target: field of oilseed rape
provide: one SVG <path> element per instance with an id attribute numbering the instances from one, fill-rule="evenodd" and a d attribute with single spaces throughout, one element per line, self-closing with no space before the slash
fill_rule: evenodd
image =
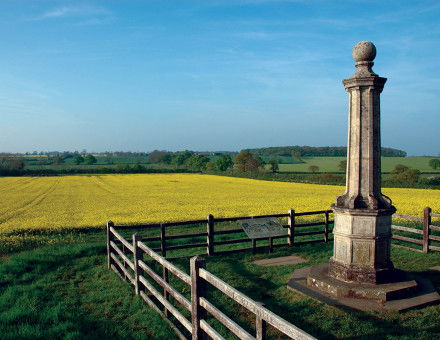
<path id="1" fill-rule="evenodd" d="M 204 218 L 210 213 L 217 217 L 251 215 L 286 212 L 290 208 L 294 208 L 297 212 L 326 209 L 335 201 L 335 197 L 343 192 L 344 187 L 335 186 L 263 181 L 247 179 L 217 176 L 192 174 L 132 174 L 128 175 L 113 175 L 0 178 L 0 233 L 4 235 L 18 232 L 44 229 L 57 230 L 64 228 L 104 227 L 107 220 L 112 220 L 118 224 L 155 222 Z M 419 216 L 426 205 L 432 207 L 434 211 L 440 211 L 440 190 L 404 189 L 383 189 L 384 193 L 392 199 L 400 214 Z"/>

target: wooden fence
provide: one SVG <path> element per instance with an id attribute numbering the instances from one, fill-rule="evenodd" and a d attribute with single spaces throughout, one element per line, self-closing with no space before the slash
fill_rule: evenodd
<path id="1" fill-rule="evenodd" d="M 440 213 L 433 213 L 430 207 L 426 207 L 423 212 L 423 218 L 419 217 L 408 216 L 395 214 L 392 216 L 395 218 L 423 223 L 423 229 L 420 229 L 403 226 L 393 225 L 391 226 L 392 230 L 396 230 L 401 231 L 406 233 L 410 233 L 422 235 L 422 239 L 399 235 L 393 233 L 392 239 L 406 242 L 414 244 L 418 244 L 422 246 L 422 249 L 418 249 L 398 244 L 392 244 L 393 246 L 413 251 L 427 253 L 431 250 L 436 251 L 440 251 L 440 247 L 431 245 L 429 241 L 440 241 L 440 236 L 431 235 L 432 230 L 436 231 L 440 231 L 440 226 L 432 225 L 432 217 L 440 217 Z"/>
<path id="2" fill-rule="evenodd" d="M 158 229 L 157 236 L 141 238 L 143 242 L 160 241 L 160 247 L 151 247 L 155 251 L 160 251 L 163 257 L 167 257 L 167 252 L 173 250 L 206 247 L 206 252 L 197 254 L 218 255 L 228 253 L 251 250 L 254 252 L 258 249 L 268 247 L 271 253 L 274 247 L 293 246 L 324 242 L 329 242 L 329 235 L 332 231 L 330 227 L 335 221 L 329 219 L 333 211 L 331 210 L 326 210 L 296 213 L 292 208 L 285 214 L 274 214 L 253 216 L 222 218 L 216 218 L 212 215 L 208 215 L 207 219 L 164 223 L 156 224 L 147 224 L 124 226 L 115 226 L 110 222 L 113 227 L 117 229 L 135 229 L 139 231 L 147 229 Z M 243 229 L 239 228 L 223 230 L 216 230 L 218 223 L 227 222 L 233 222 L 243 219 L 264 218 L 264 217 L 287 218 L 287 224 L 282 226 L 287 230 L 285 235 L 253 239 L 245 238 L 239 238 L 223 240 L 216 240 L 216 236 L 243 233 Z M 206 232 L 190 233 L 175 235 L 168 235 L 167 229 L 178 226 L 185 226 L 201 224 L 206 224 Z M 170 240 L 187 239 L 197 237 L 206 237 L 206 242 L 171 245 L 168 244 Z M 313 215 L 322 215 L 322 221 L 318 222 L 300 223 L 296 223 L 296 217 Z M 220 251 L 216 250 L 216 246 L 238 244 L 244 243 L 251 243 L 251 247 L 244 247 L 239 249 Z M 298 241 L 298 237 L 311 236 L 312 235 L 322 235 L 321 239 Z M 301 231 L 302 228 L 322 225 L 322 230 L 306 231 Z M 274 244 L 274 239 L 286 239 L 285 243 Z M 259 241 L 267 241 L 268 245 L 256 246 Z"/>
<path id="3" fill-rule="evenodd" d="M 164 257 L 158 254 L 142 242 L 142 238 L 137 234 L 133 234 L 131 242 L 128 241 L 117 231 L 110 221 L 107 225 L 107 240 L 108 266 L 123 279 L 134 285 L 135 292 L 168 323 L 180 339 L 187 339 L 184 333 L 189 333 L 193 339 L 205 339 L 206 335 L 213 339 L 224 339 L 224 337 L 209 324 L 207 316 L 208 313 L 217 320 L 240 339 L 266 339 L 268 325 L 271 325 L 287 336 L 293 339 L 316 339 L 310 335 L 272 312 L 259 303 L 240 292 L 206 270 L 204 260 L 197 256 L 190 259 L 190 275 L 179 269 Z M 255 335 L 248 332 L 209 301 L 206 297 L 208 287 L 207 283 L 238 303 L 253 314 L 255 318 Z M 190 287 L 191 295 L 190 300 L 169 284 L 169 272 L 177 279 Z M 158 274 L 144 260 L 144 254 L 151 260 L 162 267 L 162 276 Z M 188 320 L 180 310 L 185 310 L 190 313 L 192 320 Z M 152 280 L 163 289 L 162 293 L 153 285 Z M 173 316 L 180 326 L 176 326 L 169 317 Z"/>

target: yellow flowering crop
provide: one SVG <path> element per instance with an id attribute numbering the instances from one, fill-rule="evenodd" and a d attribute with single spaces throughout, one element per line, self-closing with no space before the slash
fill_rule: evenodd
<path id="1" fill-rule="evenodd" d="M 343 187 L 335 186 L 263 181 L 238 178 L 192 174 L 131 174 L 129 175 L 101 175 L 85 176 L 0 178 L 0 233 L 8 233 L 21 230 L 74 228 L 79 227 L 102 227 L 108 219 L 118 224 L 157 222 L 204 218 L 210 213 L 217 217 L 252 215 L 287 212 L 290 207 L 298 212 L 316 210 L 328 209 L 338 195 L 345 191 Z M 392 199 L 400 214 L 420 216 L 424 206 L 431 206 L 434 211 L 440 212 L 440 190 L 406 189 L 383 189 L 384 193 Z"/>

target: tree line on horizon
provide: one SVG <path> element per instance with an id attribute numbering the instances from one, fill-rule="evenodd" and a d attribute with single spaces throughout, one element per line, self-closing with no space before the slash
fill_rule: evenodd
<path id="1" fill-rule="evenodd" d="M 280 147 L 267 147 L 241 150 L 243 151 L 247 151 L 257 156 L 266 158 L 281 157 L 288 157 L 292 155 L 297 155 L 296 158 L 305 157 L 347 157 L 347 147 L 341 146 L 325 146 L 321 147 L 303 146 L 282 146 Z M 405 151 L 393 148 L 383 147 L 381 149 L 382 156 L 387 157 L 405 157 L 408 155 Z"/>
<path id="2" fill-rule="evenodd" d="M 240 150 L 249 152 L 257 156 L 269 159 L 268 158 L 297 155 L 293 157 L 345 157 L 347 154 L 347 147 L 341 146 L 322 146 L 318 147 L 310 146 L 300 146 L 296 145 L 294 146 L 264 147 L 260 148 L 249 148 Z M 93 152 L 88 152 L 84 149 L 81 151 L 37 151 L 22 153 L 0 153 L 0 156 L 7 155 L 16 155 L 35 156 L 39 155 L 54 156 L 58 155 L 66 158 L 78 155 L 84 156 L 88 154 L 99 155 L 111 155 L 116 157 L 147 156 L 158 152 L 171 153 L 175 152 L 164 150 L 155 150 L 150 152 L 115 151 Z M 387 157 L 406 157 L 407 153 L 403 150 L 387 147 L 381 147 L 382 156 Z M 235 151 L 190 151 L 199 155 L 210 156 L 227 154 L 233 157 L 239 153 Z M 180 153 L 185 151 L 176 151 Z"/>

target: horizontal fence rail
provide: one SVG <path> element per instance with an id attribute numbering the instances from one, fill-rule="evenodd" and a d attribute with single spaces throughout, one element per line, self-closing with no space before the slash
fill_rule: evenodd
<path id="1" fill-rule="evenodd" d="M 393 246 L 417 252 L 427 253 L 430 251 L 440 251 L 440 246 L 435 246 L 431 244 L 431 241 L 440 241 L 440 234 L 436 235 L 432 235 L 432 231 L 440 232 L 440 226 L 432 225 L 432 217 L 440 217 L 440 213 L 433 213 L 431 207 L 426 207 L 423 211 L 423 217 L 418 217 L 395 214 L 394 213 L 393 218 L 409 221 L 423 223 L 422 229 L 414 228 L 392 224 L 391 229 L 406 233 L 403 235 L 393 233 L 392 239 L 422 246 L 422 250 L 409 246 L 392 243 Z M 414 234 L 421 235 L 421 238 L 414 238 L 409 234 Z"/>
<path id="2" fill-rule="evenodd" d="M 108 267 L 114 271 L 124 280 L 132 284 L 136 293 L 166 321 L 175 332 L 179 339 L 204 339 L 208 336 L 213 339 L 225 339 L 208 321 L 208 313 L 222 324 L 231 332 L 241 339 L 266 339 L 267 326 L 271 325 L 290 338 L 295 339 L 316 339 L 306 332 L 295 326 L 229 285 L 205 269 L 205 261 L 197 256 L 190 259 L 190 275 L 181 270 L 165 258 L 157 253 L 142 242 L 142 237 L 137 234 L 132 234 L 132 242 L 130 243 L 117 232 L 111 221 L 107 225 L 107 239 Z M 207 283 L 244 307 L 255 315 L 255 335 L 248 332 L 209 301 L 205 298 L 208 288 Z M 189 286 L 191 293 L 190 300 L 170 284 L 169 279 L 170 273 L 181 282 Z M 161 267 L 163 275 L 159 275 L 144 259 L 145 255 L 149 261 Z M 185 316 L 182 309 L 190 313 L 191 319 Z M 163 291 L 159 291 L 156 286 L 160 286 Z M 171 321 L 170 316 L 174 318 L 175 322 Z M 186 337 L 185 332 L 191 335 Z"/>
<path id="3" fill-rule="evenodd" d="M 132 225 L 128 226 L 112 226 L 114 230 L 135 229 L 140 231 L 153 229 L 157 230 L 157 236 L 142 237 L 142 241 L 149 242 L 160 242 L 160 246 L 152 246 L 153 251 L 159 251 L 163 257 L 167 257 L 169 251 L 184 249 L 195 249 L 206 248 L 205 252 L 198 252 L 197 255 L 217 255 L 251 250 L 255 252 L 259 249 L 268 248 L 271 253 L 275 247 L 292 246 L 296 246 L 321 242 L 328 242 L 334 221 L 330 219 L 330 215 L 334 212 L 331 210 L 325 210 L 305 212 L 296 212 L 291 208 L 288 213 L 280 214 L 270 214 L 254 216 L 248 216 L 216 218 L 210 214 L 206 219 L 161 223 Z M 271 218 L 287 218 L 287 224 L 282 224 L 286 231 L 285 235 L 252 239 L 247 238 L 218 239 L 222 235 L 243 234 L 243 228 L 237 228 L 225 230 L 218 228 L 219 223 L 230 222 L 234 222 L 244 219 Z M 179 226 L 184 226 L 199 225 L 206 224 L 206 231 L 195 233 L 184 233 L 176 235 L 168 235 L 167 229 Z M 296 223 L 296 217 L 303 216 L 313 216 L 311 215 L 321 216 L 322 220 L 318 222 Z M 206 242 L 196 241 L 188 242 L 184 244 L 175 245 L 171 245 L 169 241 L 196 238 L 205 237 Z M 246 244 L 250 244 L 239 249 L 227 250 L 218 250 L 219 246 L 239 244 Z M 323 235 L 322 239 L 318 240 L 302 240 L 298 241 L 298 238 L 312 235 Z M 322 226 L 322 230 L 304 231 L 297 230 L 297 228 L 315 227 Z M 286 239 L 286 243 L 280 243 L 274 244 L 273 240 Z M 267 245 L 261 245 L 261 241 L 266 241 Z"/>

